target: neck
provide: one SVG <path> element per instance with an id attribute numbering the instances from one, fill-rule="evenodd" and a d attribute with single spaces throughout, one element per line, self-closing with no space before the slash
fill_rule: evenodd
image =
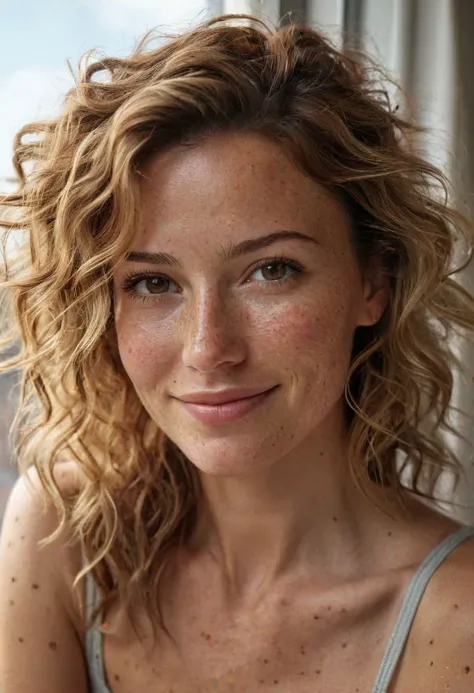
<path id="1" fill-rule="evenodd" d="M 204 498 L 192 545 L 197 550 L 209 553 L 219 566 L 229 590 L 235 595 L 265 591 L 282 579 L 297 575 L 306 576 L 322 583 L 352 577 L 357 573 L 373 567 L 374 533 L 392 525 L 393 519 L 378 509 L 357 490 L 350 477 L 347 462 L 348 438 L 341 425 L 338 436 L 328 436 L 321 430 L 312 438 L 260 474 L 235 477 L 202 475 Z M 394 498 L 379 490 L 381 504 L 394 512 L 401 511 Z"/>

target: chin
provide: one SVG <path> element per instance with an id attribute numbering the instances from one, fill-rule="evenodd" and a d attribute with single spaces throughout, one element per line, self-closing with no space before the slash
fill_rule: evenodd
<path id="1" fill-rule="evenodd" d="M 274 451 L 272 455 L 267 453 L 256 440 L 253 446 L 249 443 L 242 445 L 221 439 L 212 441 L 207 440 L 196 444 L 195 440 L 191 443 L 175 440 L 176 444 L 197 470 L 202 473 L 213 476 L 230 476 L 235 477 L 256 474 L 265 471 L 278 461 Z"/>

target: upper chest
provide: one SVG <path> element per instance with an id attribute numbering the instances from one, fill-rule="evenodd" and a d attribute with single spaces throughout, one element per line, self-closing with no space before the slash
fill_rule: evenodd
<path id="1" fill-rule="evenodd" d="M 117 615 L 114 621 L 115 631 L 104 638 L 104 660 L 112 693 L 140 690 L 144 693 L 213 693 L 228 691 L 252 693 L 271 690 L 281 693 L 301 693 L 334 690 L 370 693 L 388 640 L 399 610 L 406 581 L 401 576 L 398 580 L 374 582 L 333 591 L 320 596 L 296 587 L 268 597 L 258 604 L 229 613 L 204 585 L 198 590 L 195 586 L 169 594 L 163 605 L 163 614 L 175 642 L 161 633 L 154 644 L 150 637 L 140 642 L 124 617 Z"/>

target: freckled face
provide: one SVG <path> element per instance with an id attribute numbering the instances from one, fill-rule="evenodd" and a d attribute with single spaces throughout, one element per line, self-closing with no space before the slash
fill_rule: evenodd
<path id="1" fill-rule="evenodd" d="M 380 296 L 361 281 L 349 237 L 349 224 L 342 206 L 322 187 L 300 173 L 277 146 L 255 135 L 216 137 L 193 148 L 176 148 L 155 156 L 146 167 L 141 184 L 144 224 L 136 233 L 132 250 L 137 253 L 155 253 L 155 259 L 126 260 L 114 276 L 116 327 L 120 355 L 126 371 L 148 413 L 197 468 L 206 473 L 235 475 L 262 471 L 294 452 L 311 438 L 328 434 L 328 421 L 337 421 L 343 411 L 343 391 L 356 325 L 373 324 L 381 316 Z M 180 399 L 198 391 L 215 391 L 230 388 L 254 388 L 271 392 L 247 413 L 219 424 L 196 417 Z M 242 243 L 282 232 L 292 232 L 262 247 Z"/>

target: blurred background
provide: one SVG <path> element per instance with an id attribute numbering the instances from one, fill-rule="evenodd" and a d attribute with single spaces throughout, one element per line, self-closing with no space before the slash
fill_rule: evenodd
<path id="1" fill-rule="evenodd" d="M 341 48 L 354 45 L 372 54 L 401 86 L 416 117 L 430 131 L 420 138 L 420 145 L 430 159 L 444 170 L 454 183 L 454 201 L 463 211 L 474 212 L 474 84 L 471 71 L 474 64 L 474 2 L 470 0 L 174 0 L 30 0 L 0 0 L 0 190 L 6 191 L 13 186 L 12 143 L 15 132 L 26 122 L 57 114 L 64 94 L 73 84 L 67 61 L 75 68 L 80 57 L 87 49 L 96 48 L 108 54 L 126 56 L 145 31 L 154 27 L 170 32 L 183 30 L 207 18 L 226 12 L 256 14 L 274 21 L 300 20 L 325 32 Z M 462 353 L 463 373 L 456 373 L 455 405 L 467 413 L 455 422 L 467 440 L 451 442 L 464 461 L 465 477 L 455 492 L 456 505 L 448 511 L 462 521 L 474 522 L 474 462 L 472 453 L 474 404 L 474 348 L 460 340 L 455 346 Z M 0 522 L 6 499 L 16 474 L 10 462 L 8 435 L 15 397 L 13 376 L 0 376 Z M 444 478 L 439 492 L 451 497 L 451 479 Z M 473 268 L 462 279 L 470 290 L 474 290 Z M 387 86 L 398 100 L 394 88 Z"/>

